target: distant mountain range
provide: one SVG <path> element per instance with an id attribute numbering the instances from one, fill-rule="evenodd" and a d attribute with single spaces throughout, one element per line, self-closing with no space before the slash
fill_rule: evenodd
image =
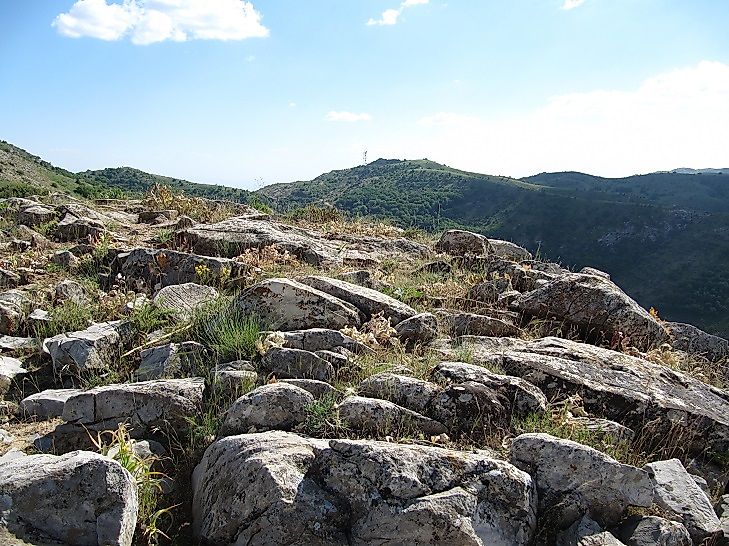
<path id="1" fill-rule="evenodd" d="M 255 192 L 210 185 L 202 185 L 127 168 L 69 173 L 6 143 L 0 145 L 0 196 L 14 191 L 57 188 L 92 197 L 124 191 L 143 192 L 156 182 L 166 184 L 192 195 L 243 202 L 261 198 L 280 210 L 310 204 L 328 204 L 357 215 L 388 219 L 404 227 L 415 227 L 434 232 L 450 228 L 464 228 L 519 243 L 542 257 L 576 269 L 588 265 L 610 272 L 614 280 L 646 308 L 655 307 L 664 318 L 693 323 L 725 337 L 729 335 L 729 169 L 684 169 L 613 179 L 573 172 L 544 173 L 519 180 L 462 171 L 427 160 L 408 161 L 381 159 L 363 166 L 326 173 L 313 180 L 272 185 Z"/>

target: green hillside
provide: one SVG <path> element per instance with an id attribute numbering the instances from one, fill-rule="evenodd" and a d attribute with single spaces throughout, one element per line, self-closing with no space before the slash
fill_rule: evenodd
<path id="1" fill-rule="evenodd" d="M 455 226 L 514 241 L 547 258 L 573 268 L 589 265 L 609 271 L 615 281 L 646 307 L 654 306 L 667 319 L 691 322 L 726 336 L 729 332 L 729 175 L 657 173 L 620 179 L 607 179 L 576 173 L 543 174 L 521 180 L 470 173 L 428 161 L 379 160 L 368 165 L 324 174 L 311 181 L 270 186 L 259 191 L 283 207 L 325 202 L 355 214 L 393 219 L 399 225 L 437 231 Z"/>

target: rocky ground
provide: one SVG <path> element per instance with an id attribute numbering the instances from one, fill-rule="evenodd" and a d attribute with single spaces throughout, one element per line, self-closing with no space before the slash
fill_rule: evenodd
<path id="1" fill-rule="evenodd" d="M 588 268 L 576 273 L 536 259 L 520 246 L 453 229 L 434 242 L 423 234 L 344 218 L 330 209 L 304 208 L 281 218 L 244 206 L 182 198 L 158 188 L 144 200 L 80 202 L 63 195 L 3 200 L 0 251 L 0 529 L 1 544 L 242 544 L 643 545 L 724 544 L 729 536 L 729 404 L 728 342 L 685 324 L 668 323 L 637 305 L 603 272 Z"/>

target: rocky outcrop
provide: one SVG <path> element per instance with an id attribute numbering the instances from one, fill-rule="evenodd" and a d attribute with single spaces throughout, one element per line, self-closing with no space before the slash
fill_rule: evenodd
<path id="1" fill-rule="evenodd" d="M 667 322 L 666 327 L 671 336 L 671 342 L 673 347 L 678 350 L 700 355 L 711 361 L 717 361 L 729 356 L 729 340 L 713 335 L 707 333 L 692 325 L 688 324 L 672 322 Z"/>
<path id="2" fill-rule="evenodd" d="M 213 287 L 191 283 L 167 286 L 161 289 L 155 296 L 153 300 L 155 305 L 161 308 L 167 309 L 173 312 L 174 321 L 183 322 L 190 319 L 197 308 L 207 303 L 215 300 L 219 295 L 217 290 Z"/>
<path id="3" fill-rule="evenodd" d="M 21 401 L 19 407 L 19 414 L 25 418 L 33 418 L 41 420 L 52 419 L 62 416 L 65 403 L 71 397 L 83 392 L 82 390 L 76 389 L 50 389 L 28 396 Z"/>
<path id="4" fill-rule="evenodd" d="M 519 297 L 514 303 L 514 307 L 528 316 L 560 320 L 581 329 L 589 336 L 602 336 L 609 340 L 615 335 L 621 334 L 630 338 L 630 344 L 639 348 L 650 348 L 668 340 L 668 334 L 663 326 L 656 319 L 607 279 L 597 276 L 572 273 L 560 276 L 540 287 Z"/>
<path id="5" fill-rule="evenodd" d="M 187 377 L 202 374 L 206 368 L 205 364 L 209 357 L 204 346 L 195 342 L 189 341 L 181 343 L 174 343 L 145 349 L 140 352 L 141 363 L 134 375 L 137 380 L 144 380 Z"/>
<path id="6" fill-rule="evenodd" d="M 362 381 L 359 386 L 359 393 L 363 396 L 390 401 L 398 405 L 422 414 L 426 412 L 428 406 L 432 399 L 439 394 L 442 389 L 439 385 L 412 377 L 386 372 L 382 372 L 369 377 Z"/>
<path id="7" fill-rule="evenodd" d="M 500 258 L 511 260 L 515 262 L 519 262 L 532 260 L 533 258 L 532 254 L 524 248 L 509 241 L 494 239 L 488 239 L 495 255 Z"/>
<path id="8" fill-rule="evenodd" d="M 260 364 L 260 369 L 265 373 L 280 378 L 305 379 L 313 379 L 323 381 L 331 380 L 335 372 L 334 365 L 311 352 L 302 350 L 271 347 L 264 356 Z"/>
<path id="9" fill-rule="evenodd" d="M 263 323 L 268 325 L 273 329 L 284 330 L 302 330 L 316 328 L 339 330 L 347 326 L 359 326 L 361 322 L 358 310 L 354 306 L 331 295 L 296 281 L 283 278 L 265 280 L 241 293 L 236 302 L 237 307 L 247 313 L 257 315 Z"/>
<path id="10" fill-rule="evenodd" d="M 447 329 L 455 336 L 471 335 L 493 337 L 505 337 L 518 336 L 521 332 L 520 328 L 509 322 L 499 318 L 469 313 L 458 313 L 460 314 L 450 315 L 445 319 Z"/>
<path id="11" fill-rule="evenodd" d="M 56 373 L 70 372 L 74 373 L 94 369 L 101 369 L 109 367 L 113 360 L 118 357 L 129 340 L 131 333 L 131 327 L 129 323 L 117 321 L 92 325 L 87 330 L 62 334 L 46 339 L 43 343 L 44 350 L 51 356 Z"/>
<path id="12" fill-rule="evenodd" d="M 404 320 L 395 326 L 395 331 L 399 340 L 408 347 L 412 347 L 419 344 L 426 345 L 438 337 L 438 325 L 437 318 L 432 313 L 421 313 Z"/>
<path id="13" fill-rule="evenodd" d="M 536 522 L 534 489 L 529 476 L 505 462 L 491 459 L 480 453 L 464 453 L 434 448 L 363 441 L 339 440 L 326 441 L 306 439 L 283 431 L 223 438 L 209 447 L 194 474 L 193 516 L 195 535 L 211 543 L 282 544 L 356 545 L 401 543 L 406 536 L 409 544 L 521 546 L 531 544 Z"/>
<path id="14" fill-rule="evenodd" d="M 54 231 L 55 238 L 62 242 L 67 242 L 83 240 L 88 240 L 101 236 L 105 231 L 105 227 L 103 223 L 99 221 L 84 217 L 78 217 L 68 212 L 58 223 Z"/>
<path id="15" fill-rule="evenodd" d="M 21 322 L 25 316 L 27 307 L 31 304 L 23 292 L 16 290 L 9 290 L 4 292 L 0 293 L 0 334 L 15 334 L 19 329 Z"/>
<path id="16" fill-rule="evenodd" d="M 436 251 L 458 256 L 472 255 L 479 256 L 493 254 L 494 250 L 489 241 L 485 236 L 467 231 L 453 229 L 443 233 L 440 239 L 435 246 Z"/>
<path id="17" fill-rule="evenodd" d="M 344 399 L 338 406 L 339 418 L 352 430 L 371 435 L 383 437 L 389 435 L 411 435 L 421 433 L 426 436 L 437 435 L 447 432 L 447 428 L 441 423 L 386 400 L 355 396 L 351 396 Z"/>
<path id="18" fill-rule="evenodd" d="M 16 377 L 27 372 L 20 360 L 10 357 L 0 356 L 0 397 L 6 393 L 7 393 Z"/>
<path id="19" fill-rule="evenodd" d="M 31 227 L 51 222 L 57 219 L 57 213 L 52 209 L 40 204 L 30 205 L 19 210 L 16 215 L 16 221 L 21 224 Z"/>
<path id="20" fill-rule="evenodd" d="M 310 328 L 312 329 L 288 331 L 281 333 L 283 343 L 283 347 L 287 348 L 303 350 L 311 352 L 324 351 L 334 351 L 342 348 L 356 354 L 370 352 L 370 348 L 337 330 L 321 328 Z"/>
<path id="21" fill-rule="evenodd" d="M 0 525 L 19 539 L 34 543 L 52 541 L 83 546 L 110 545 L 131 546 L 137 518 L 138 501 L 135 479 L 120 464 L 106 457 L 90 452 L 76 451 L 63 456 L 37 455 L 16 458 L 0 464 L 0 510 L 2 514 Z"/>
<path id="22" fill-rule="evenodd" d="M 680 523 L 668 520 L 655 516 L 633 516 L 623 521 L 615 528 L 611 529 L 612 533 L 627 546 L 692 546 L 692 540 L 686 528 Z"/>

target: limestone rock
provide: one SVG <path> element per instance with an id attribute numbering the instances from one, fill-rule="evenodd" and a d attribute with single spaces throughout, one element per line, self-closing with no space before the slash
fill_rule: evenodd
<path id="1" fill-rule="evenodd" d="M 0 335 L 0 351 L 17 352 L 21 352 L 25 351 L 30 352 L 34 352 L 37 347 L 37 343 L 34 338 L 24 337 L 19 337 Z"/>
<path id="2" fill-rule="evenodd" d="M 580 271 L 580 273 L 588 275 L 597 276 L 602 277 L 608 280 L 612 280 L 609 274 L 603 271 L 590 267 L 583 267 Z"/>
<path id="3" fill-rule="evenodd" d="M 43 341 L 44 350 L 49 353 L 53 361 L 54 370 L 58 373 L 66 371 L 76 372 L 109 367 L 115 358 L 120 355 L 131 334 L 131 327 L 129 323 L 117 321 L 95 324 L 85 330 L 58 335 Z"/>
<path id="4" fill-rule="evenodd" d="M 596 522 L 586 515 L 582 519 L 577 521 L 557 537 L 556 546 L 625 546 L 614 535 L 602 529 Z"/>
<path id="5" fill-rule="evenodd" d="M 213 287 L 192 283 L 186 283 L 182 284 L 167 286 L 161 289 L 156 295 L 153 301 L 159 307 L 168 309 L 174 312 L 174 319 L 178 322 L 183 322 L 190 319 L 197 308 L 202 305 L 208 302 L 214 301 L 219 295 L 218 291 Z"/>
<path id="6" fill-rule="evenodd" d="M 467 231 L 453 229 L 444 232 L 437 244 L 435 246 L 436 251 L 450 254 L 456 256 L 473 255 L 477 256 L 493 254 L 494 250 L 489 241 L 485 236 Z"/>
<path id="7" fill-rule="evenodd" d="M 307 407 L 315 402 L 315 398 L 307 391 L 299 387 L 281 382 L 277 382 L 259 387 L 247 394 L 237 399 L 227 412 L 220 433 L 221 437 L 244 433 L 277 430 L 290 431 L 304 423 L 307 418 Z"/>
<path id="8" fill-rule="evenodd" d="M 141 363 L 135 374 L 136 380 L 145 380 L 182 377 L 188 377 L 192 375 L 200 375 L 206 367 L 206 362 L 210 359 L 204 346 L 195 342 L 174 343 L 145 349 L 140 352 Z"/>
<path id="9" fill-rule="evenodd" d="M 64 403 L 71 397 L 84 391 L 77 389 L 49 389 L 29 396 L 21 401 L 19 407 L 19 414 L 25 418 L 35 418 L 41 420 L 53 419 L 59 417 L 63 414 Z"/>
<path id="10" fill-rule="evenodd" d="M 20 539 L 31 541 L 48 539 L 81 546 L 112 545 L 131 546 L 136 523 L 138 503 L 135 479 L 119 463 L 95 453 L 77 451 L 59 457 L 51 455 L 33 455 L 4 462 L 0 467 L 0 509 L 3 514 L 1 525 Z"/>
<path id="11" fill-rule="evenodd" d="M 138 216 L 138 222 L 140 223 L 156 225 L 166 223 L 177 219 L 180 211 L 174 210 L 150 210 L 140 212 Z"/>
<path id="12" fill-rule="evenodd" d="M 589 431 L 597 436 L 610 436 L 619 441 L 631 441 L 635 436 L 635 432 L 631 429 L 611 420 L 591 417 L 571 417 L 567 420 L 572 424 L 575 424 Z"/>
<path id="13" fill-rule="evenodd" d="M 9 389 L 16 377 L 27 372 L 21 361 L 15 358 L 0 356 L 0 397 L 2 397 Z"/>
<path id="14" fill-rule="evenodd" d="M 339 416 L 351 429 L 370 434 L 382 436 L 397 433 L 411 434 L 415 432 L 421 432 L 427 436 L 436 435 L 447 432 L 447 428 L 442 424 L 413 411 L 388 401 L 357 396 L 346 397 L 338 406 Z"/>
<path id="15" fill-rule="evenodd" d="M 721 538 L 722 534 L 720 522 L 707 496 L 686 471 L 678 458 L 646 464 L 645 469 L 655 482 L 654 502 L 670 517 L 674 518 L 681 522 L 689 533 L 694 543 L 698 544 L 707 538 Z"/>
<path id="16" fill-rule="evenodd" d="M 70 270 L 77 266 L 79 262 L 79 258 L 77 258 L 74 254 L 67 250 L 59 251 L 54 254 L 50 257 L 50 262 L 66 270 Z"/>
<path id="17" fill-rule="evenodd" d="M 286 383 L 303 389 L 311 394 L 316 399 L 321 399 L 326 397 L 335 398 L 341 397 L 341 392 L 339 391 L 329 383 L 322 381 L 310 379 L 281 379 L 278 383 Z"/>
<path id="18" fill-rule="evenodd" d="M 495 337 L 503 337 L 518 336 L 521 332 L 520 328 L 505 320 L 488 316 L 469 313 L 460 313 L 455 315 L 451 315 L 446 318 L 446 323 L 449 330 L 456 336 L 469 335 Z"/>
<path id="19" fill-rule="evenodd" d="M 479 283 L 473 286 L 467 293 L 466 298 L 471 303 L 475 302 L 488 304 L 492 304 L 496 303 L 502 294 L 513 290 L 513 286 L 511 280 L 508 276 L 504 276 Z"/>
<path id="20" fill-rule="evenodd" d="M 332 364 L 310 352 L 301 350 L 272 347 L 264 356 L 260 365 L 262 370 L 279 378 L 288 378 L 313 379 L 323 381 L 329 381 L 333 376 L 335 371 Z"/>
<path id="21" fill-rule="evenodd" d="M 532 260 L 533 258 L 532 254 L 524 248 L 512 242 L 503 240 L 493 239 L 488 239 L 495 255 L 500 258 L 511 260 L 517 262 Z"/>
<path id="22" fill-rule="evenodd" d="M 285 348 L 298 349 L 312 352 L 323 351 L 334 351 L 339 348 L 343 348 L 356 354 L 370 352 L 370 348 L 337 330 L 321 328 L 310 328 L 312 329 L 282 332 L 282 335 Z"/>
<path id="23" fill-rule="evenodd" d="M 688 324 L 669 322 L 667 327 L 672 339 L 672 344 L 675 349 L 703 356 L 711 361 L 717 361 L 729 355 L 729 341 L 720 337 L 709 334 L 692 325 Z"/>
<path id="24" fill-rule="evenodd" d="M 290 279 L 280 278 L 265 280 L 241 293 L 236 303 L 242 311 L 258 315 L 262 322 L 278 330 L 302 330 L 316 328 L 339 330 L 347 326 L 358 327 L 361 323 L 357 309 L 352 305 L 314 288 Z"/>
<path id="25" fill-rule="evenodd" d="M 9 290 L 0 293 L 0 334 L 6 334 L 13 335 L 17 332 L 24 317 L 26 308 L 30 303 L 27 297 L 21 292 L 17 290 Z"/>
<path id="26" fill-rule="evenodd" d="M 601 335 L 609 339 L 619 332 L 630 338 L 631 345 L 641 348 L 650 348 L 668 340 L 668 334 L 663 326 L 652 316 L 610 281 L 601 277 L 572 273 L 559 276 L 543 286 L 523 295 L 514 302 L 515 307 L 526 315 L 544 318 L 556 318 L 583 329 L 587 335 Z"/>
<path id="27" fill-rule="evenodd" d="M 395 326 L 395 330 L 400 341 L 409 346 L 413 346 L 417 344 L 425 345 L 436 339 L 438 332 L 438 323 L 436 317 L 430 313 L 421 313 L 400 322 Z"/>
<path id="28" fill-rule="evenodd" d="M 79 283 L 70 279 L 66 279 L 56 284 L 54 291 L 54 296 L 56 301 L 59 302 L 69 301 L 78 305 L 82 305 L 88 302 L 86 291 L 83 286 Z"/>
<path id="29" fill-rule="evenodd" d="M 610 531 L 627 546 L 692 546 L 691 538 L 685 527 L 680 523 L 653 516 L 632 516 L 621 523 Z"/>
<path id="30" fill-rule="evenodd" d="M 481 383 L 473 382 L 466 382 L 457 384 L 449 384 L 434 398 L 428 409 L 428 415 L 446 426 L 452 434 L 485 435 L 495 431 L 502 430 L 509 424 L 510 410 L 508 400 L 497 391 Z"/>
<path id="31" fill-rule="evenodd" d="M 380 292 L 332 278 L 317 276 L 303 277 L 300 282 L 348 303 L 357 308 L 364 316 L 365 321 L 371 319 L 373 315 L 383 312 L 385 317 L 390 319 L 392 325 L 394 326 L 403 321 L 416 315 L 416 311 L 407 305 Z"/>
<path id="32" fill-rule="evenodd" d="M 96 220 L 84 217 L 77 217 L 69 213 L 67 213 L 58 224 L 55 230 L 55 237 L 60 241 L 65 242 L 98 237 L 105 232 L 104 224 Z"/>
<path id="33" fill-rule="evenodd" d="M 51 209 L 39 204 L 35 204 L 24 208 L 18 211 L 16 218 L 17 223 L 32 227 L 42 224 L 49 223 L 57 218 L 57 213 Z"/>
<path id="34" fill-rule="evenodd" d="M 21 224 L 16 227 L 16 231 L 20 240 L 29 243 L 29 247 L 43 250 L 48 248 L 51 246 L 51 242 L 46 237 L 30 228 Z"/>
<path id="35" fill-rule="evenodd" d="M 388 372 L 383 372 L 371 376 L 362 381 L 359 386 L 359 392 L 362 396 L 387 400 L 403 407 L 419 413 L 424 414 L 428 405 L 434 397 L 440 393 L 441 389 L 439 385 L 415 378 Z"/>
<path id="36" fill-rule="evenodd" d="M 554 523 L 554 530 L 566 528 L 580 518 L 582 514 L 588 513 L 603 526 L 616 525 L 628 506 L 650 507 L 653 500 L 653 484 L 647 472 L 631 466 L 619 463 L 610 457 L 592 448 L 567 440 L 559 439 L 546 434 L 523 434 L 514 439 L 511 446 L 511 462 L 532 475 L 537 485 L 541 518 Z"/>

